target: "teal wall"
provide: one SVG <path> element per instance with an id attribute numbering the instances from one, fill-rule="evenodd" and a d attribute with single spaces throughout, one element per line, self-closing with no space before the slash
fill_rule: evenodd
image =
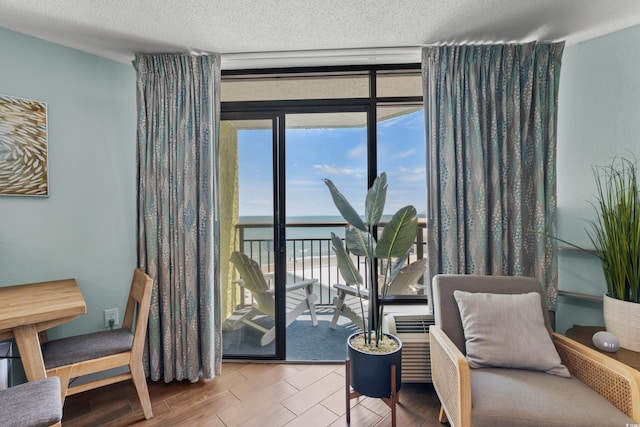
<path id="1" fill-rule="evenodd" d="M 640 158 L 640 48 L 640 25 L 565 48 L 563 59 L 559 89 L 557 172 L 558 216 L 558 236 L 564 239 L 591 248 L 585 229 L 589 226 L 587 221 L 594 218 L 594 210 L 589 203 L 593 201 L 596 190 L 591 166 L 608 164 L 614 156 L 622 155 Z M 597 259 L 593 256 L 574 252 L 560 252 L 559 257 L 559 289 L 602 296 L 606 289 L 602 270 Z M 580 301 L 573 298 L 560 297 L 557 315 L 557 331 L 563 332 L 574 324 L 603 325 L 601 303 Z"/>
<path id="2" fill-rule="evenodd" d="M 74 321 L 51 330 L 49 335 L 53 338 L 104 329 L 102 310 L 117 306 L 121 319 L 136 258 L 136 101 L 135 72 L 132 65 L 115 62 L 0 28 L 0 94 L 36 100 L 47 103 L 48 115 L 49 197 L 0 196 L 0 286 L 4 286 L 72 277 L 76 278 L 87 304 L 87 313 Z"/>

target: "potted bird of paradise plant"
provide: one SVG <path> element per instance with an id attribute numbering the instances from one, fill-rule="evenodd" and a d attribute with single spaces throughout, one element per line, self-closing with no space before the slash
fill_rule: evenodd
<path id="1" fill-rule="evenodd" d="M 416 209 L 412 204 L 399 209 L 383 227 L 380 237 L 376 239 L 377 227 L 381 224 L 388 187 L 386 173 L 382 173 L 375 179 L 366 196 L 364 216 L 360 215 L 330 179 L 323 179 L 329 189 L 335 206 L 348 224 L 344 241 L 333 232 L 331 236 L 332 246 L 342 278 L 346 284 L 355 287 L 359 296 L 363 319 L 368 319 L 364 323 L 364 330 L 349 337 L 347 346 L 351 367 L 350 374 L 352 387 L 359 393 L 371 397 L 382 397 L 389 396 L 390 373 L 389 366 L 396 365 L 396 385 L 400 388 L 402 343 L 396 336 L 382 333 L 382 322 L 384 314 L 384 303 L 390 283 L 407 261 L 416 236 L 418 222 Z M 368 313 L 364 313 L 365 307 L 364 299 L 361 292 L 362 288 L 368 288 Z M 353 257 L 364 259 L 362 272 Z"/>

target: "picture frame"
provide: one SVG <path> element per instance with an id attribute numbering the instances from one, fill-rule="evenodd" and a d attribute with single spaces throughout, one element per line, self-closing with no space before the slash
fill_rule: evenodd
<path id="1" fill-rule="evenodd" d="M 47 103 L 6 95 L 0 95 L 0 195 L 21 196 L 49 196 L 48 144 Z"/>

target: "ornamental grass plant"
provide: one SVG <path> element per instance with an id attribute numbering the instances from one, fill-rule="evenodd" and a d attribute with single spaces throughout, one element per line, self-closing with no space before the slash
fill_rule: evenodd
<path id="1" fill-rule="evenodd" d="M 576 249 L 594 254 L 600 259 L 606 282 L 608 297 L 636 303 L 640 303 L 640 189 L 638 185 L 638 163 L 623 157 L 616 157 L 609 165 L 592 167 L 596 183 L 596 198 L 592 205 L 595 212 L 595 219 L 589 221 L 588 236 L 596 252 L 594 252 L 562 239 L 556 239 Z"/>
<path id="2" fill-rule="evenodd" d="M 594 168 L 594 174 L 596 178 L 596 200 L 594 207 L 598 213 L 596 219 L 590 222 L 591 230 L 588 235 L 601 261 L 607 285 L 607 292 L 610 297 L 636 303 L 640 302 L 640 189 L 638 185 L 638 164 L 624 158 L 616 158 L 610 165 Z"/>

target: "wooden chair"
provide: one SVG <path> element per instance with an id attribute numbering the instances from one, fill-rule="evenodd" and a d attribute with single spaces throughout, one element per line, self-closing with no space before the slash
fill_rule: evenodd
<path id="1" fill-rule="evenodd" d="M 360 289 L 361 300 L 356 287 L 344 284 L 333 284 L 337 291 L 337 295 L 334 299 L 334 312 L 330 327 L 335 330 L 340 315 L 347 316 L 359 329 L 364 329 L 364 320 L 362 317 L 362 308 L 366 318 L 368 311 L 368 306 L 369 292 L 365 289 Z M 414 286 L 424 274 L 426 270 L 427 258 L 422 258 L 402 268 L 397 275 L 389 285 L 387 295 L 399 295 L 410 293 L 411 286 Z"/>
<path id="2" fill-rule="evenodd" d="M 59 339 L 43 343 L 41 347 L 47 375 L 60 377 L 62 406 L 66 396 L 71 395 L 118 382 L 132 379 L 146 419 L 153 417 L 142 360 L 147 327 L 153 280 L 138 268 L 134 272 L 129 295 L 121 328 Z M 73 386 L 69 384 L 70 379 L 122 367 L 128 367 L 129 372 L 116 374 L 112 376 Z"/>
<path id="3" fill-rule="evenodd" d="M 57 427 L 61 426 L 62 408 L 59 397 L 60 393 L 60 383 L 58 377 L 51 377 L 21 384 L 0 391 L 0 413 L 2 417 L 0 424 L 4 427 L 35 427 L 50 426 Z"/>
<path id="4" fill-rule="evenodd" d="M 262 334 L 260 341 L 261 346 L 267 345 L 275 339 L 275 326 L 269 328 L 256 322 L 257 318 L 266 316 L 275 318 L 275 299 L 274 290 L 270 288 L 267 280 L 258 263 L 243 253 L 235 251 L 231 255 L 231 260 L 240 274 L 241 280 L 236 284 L 249 290 L 254 301 L 252 307 L 248 309 L 243 309 L 239 315 L 232 315 L 225 323 L 224 328 L 230 330 L 236 330 L 245 325 L 257 330 Z M 306 310 L 309 310 L 313 327 L 318 324 L 315 308 L 315 301 L 318 297 L 313 291 L 313 285 L 317 283 L 317 279 L 308 279 L 286 285 L 286 326 L 288 326 Z"/>

